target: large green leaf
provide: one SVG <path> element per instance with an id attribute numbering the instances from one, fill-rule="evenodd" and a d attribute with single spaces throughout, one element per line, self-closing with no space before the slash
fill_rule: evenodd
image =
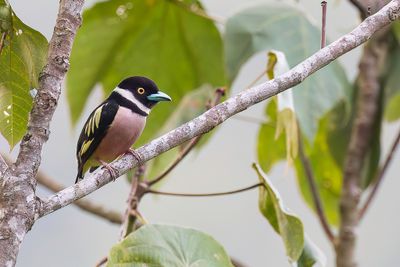
<path id="1" fill-rule="evenodd" d="M 259 52 L 275 49 L 282 51 L 286 56 L 290 66 L 294 66 L 312 54 L 319 50 L 320 38 L 320 30 L 309 21 L 304 13 L 295 8 L 285 5 L 279 5 L 275 4 L 271 5 L 259 6 L 242 11 L 229 19 L 226 26 L 225 43 L 226 64 L 230 83 L 234 80 L 242 65 L 252 56 Z M 303 134 L 311 141 L 313 140 L 318 128 L 319 119 L 341 100 L 350 98 L 351 87 L 342 68 L 337 62 L 333 62 L 304 81 L 293 90 L 295 109 Z"/>
<path id="2" fill-rule="evenodd" d="M 82 111 L 87 98 L 95 85 L 99 83 L 103 85 L 104 90 L 107 94 L 124 78 L 128 76 L 139 75 L 147 76 L 155 81 L 163 91 L 167 92 L 173 99 L 172 103 L 157 106 L 151 114 L 145 131 L 140 140 L 141 144 L 158 132 L 171 113 L 177 106 L 181 98 L 188 92 L 206 83 L 216 86 L 224 85 L 225 79 L 223 63 L 222 42 L 220 35 L 213 22 L 195 14 L 180 4 L 190 4 L 202 8 L 196 1 L 184 1 L 178 4 L 174 1 L 164 0 L 110 0 L 97 4 L 85 12 L 83 16 L 85 22 L 77 35 L 72 54 L 70 71 L 67 80 L 68 94 L 68 100 L 71 112 L 72 121 L 76 122 Z"/>
<path id="3" fill-rule="evenodd" d="M 253 167 L 257 173 L 260 181 L 264 186 L 259 186 L 259 208 L 261 212 L 277 233 L 281 236 L 285 246 L 287 255 L 292 263 L 296 261 L 301 257 L 304 246 L 304 238 L 303 225 L 300 219 L 288 210 L 283 204 L 278 193 L 261 169 L 257 164 L 253 164 Z"/>
<path id="4" fill-rule="evenodd" d="M 261 212 L 277 233 L 281 236 L 285 246 L 287 255 L 293 267 L 311 267 L 318 262 L 322 266 L 326 266 L 326 257 L 318 247 L 310 240 L 304 234 L 302 221 L 288 210 L 283 204 L 278 192 L 273 186 L 266 175 L 257 164 L 253 164 L 253 167 L 257 172 L 259 180 L 264 185 L 259 188 L 259 207 Z"/>
<path id="5" fill-rule="evenodd" d="M 47 46 L 47 40 L 43 35 L 21 22 L 14 12 L 12 11 L 10 6 L 9 9 L 13 14 L 10 21 L 4 21 L 8 17 L 1 13 L 2 34 L 7 34 L 4 42 L 4 46 L 0 53 L 0 132 L 8 142 L 11 149 L 21 140 L 26 130 L 29 112 L 32 105 L 32 97 L 29 92 L 32 88 L 37 87 L 39 74 L 43 67 L 45 62 Z M 4 11 L 7 6 L 3 0 L 0 0 L 0 8 Z"/>
<path id="6" fill-rule="evenodd" d="M 113 247 L 108 258 L 107 266 L 111 267 L 124 266 L 133 266 L 137 267 L 142 266 L 152 266 L 197 267 L 233 267 L 231 262 L 223 247 L 214 239 L 210 236 L 197 230 L 172 226 L 160 225 L 145 225 L 129 235 L 120 243 Z"/>

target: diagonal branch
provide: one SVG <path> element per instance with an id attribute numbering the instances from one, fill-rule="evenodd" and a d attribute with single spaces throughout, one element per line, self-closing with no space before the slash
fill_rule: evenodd
<path id="1" fill-rule="evenodd" d="M 397 135 L 385 160 L 384 163 L 378 172 L 377 177 L 373 185 L 373 187 L 366 201 L 362 207 L 359 212 L 358 219 L 359 220 L 361 220 L 364 216 L 371 203 L 375 196 L 382 182 L 386 172 L 392 160 L 398 146 L 400 142 L 400 130 Z"/>
<path id="2" fill-rule="evenodd" d="M 121 224 L 122 222 L 122 215 L 118 211 L 110 210 L 101 205 L 85 199 L 81 199 L 74 202 L 74 205 L 87 212 L 107 220 L 112 223 Z M 49 189 L 54 192 L 58 192 L 66 188 L 65 187 L 41 171 L 39 170 L 36 177 L 38 183 Z"/>
<path id="3" fill-rule="evenodd" d="M 334 244 L 335 242 L 335 237 L 330 227 L 327 219 L 325 214 L 322 202 L 317 186 L 316 181 L 312 167 L 310 162 L 308 158 L 305 154 L 303 140 L 299 134 L 299 157 L 304 169 L 305 175 L 307 179 L 313 201 L 319 220 L 324 231 L 331 243 Z M 300 130 L 299 133 L 300 135 Z"/>
<path id="4" fill-rule="evenodd" d="M 194 138 L 186 145 L 172 164 L 163 172 L 155 178 L 150 180 L 148 183 L 149 186 L 153 186 L 155 184 L 159 182 L 163 179 L 181 162 L 198 143 L 203 135 L 199 135 Z M 223 88 L 218 88 L 215 93 L 216 94 L 215 98 L 208 108 L 208 109 L 213 107 L 217 105 L 225 94 L 225 89 Z"/>
<path id="5" fill-rule="evenodd" d="M 256 104 L 300 83 L 309 76 L 339 57 L 365 42 L 377 31 L 390 24 L 391 22 L 399 17 L 400 9 L 400 0 L 392 0 L 390 3 L 375 14 L 369 17 L 351 32 L 345 35 L 328 46 L 320 50 L 286 73 L 274 79 L 260 85 L 241 92 L 225 101 L 194 119 L 141 147 L 136 151 L 140 154 L 143 161 L 147 161 L 197 136 L 208 132 L 232 116 Z M 113 180 L 106 170 L 99 170 L 89 177 L 84 179 L 77 184 L 69 187 L 42 201 L 42 205 L 38 212 L 38 216 L 42 217 L 72 203 L 72 202 L 89 194 Z M 111 166 L 123 174 L 134 167 L 138 165 L 138 161 L 131 155 L 127 155 L 112 163 Z"/>

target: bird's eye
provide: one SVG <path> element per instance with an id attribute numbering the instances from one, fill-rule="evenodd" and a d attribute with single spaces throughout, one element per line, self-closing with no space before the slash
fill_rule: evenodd
<path id="1" fill-rule="evenodd" d="M 137 89 L 138 94 L 142 95 L 143 93 L 144 95 L 145 89 L 140 87 L 140 88 Z"/>

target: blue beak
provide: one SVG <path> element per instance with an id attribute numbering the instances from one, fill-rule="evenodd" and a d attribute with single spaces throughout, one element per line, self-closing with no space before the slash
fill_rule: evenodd
<path id="1" fill-rule="evenodd" d="M 171 97 L 164 93 L 160 91 L 158 93 L 152 94 L 147 96 L 147 99 L 151 101 L 159 102 L 160 101 L 171 101 Z"/>

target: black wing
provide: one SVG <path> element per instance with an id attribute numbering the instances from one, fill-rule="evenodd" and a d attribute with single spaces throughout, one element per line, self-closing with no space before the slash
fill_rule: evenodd
<path id="1" fill-rule="evenodd" d="M 78 169 L 77 182 L 79 178 L 83 178 L 83 170 L 84 166 L 87 161 L 92 155 L 106 134 L 108 129 L 112 122 L 118 110 L 118 104 L 113 101 L 106 101 L 101 104 L 92 112 L 87 120 L 84 125 L 78 141 L 76 154 L 78 161 Z"/>

